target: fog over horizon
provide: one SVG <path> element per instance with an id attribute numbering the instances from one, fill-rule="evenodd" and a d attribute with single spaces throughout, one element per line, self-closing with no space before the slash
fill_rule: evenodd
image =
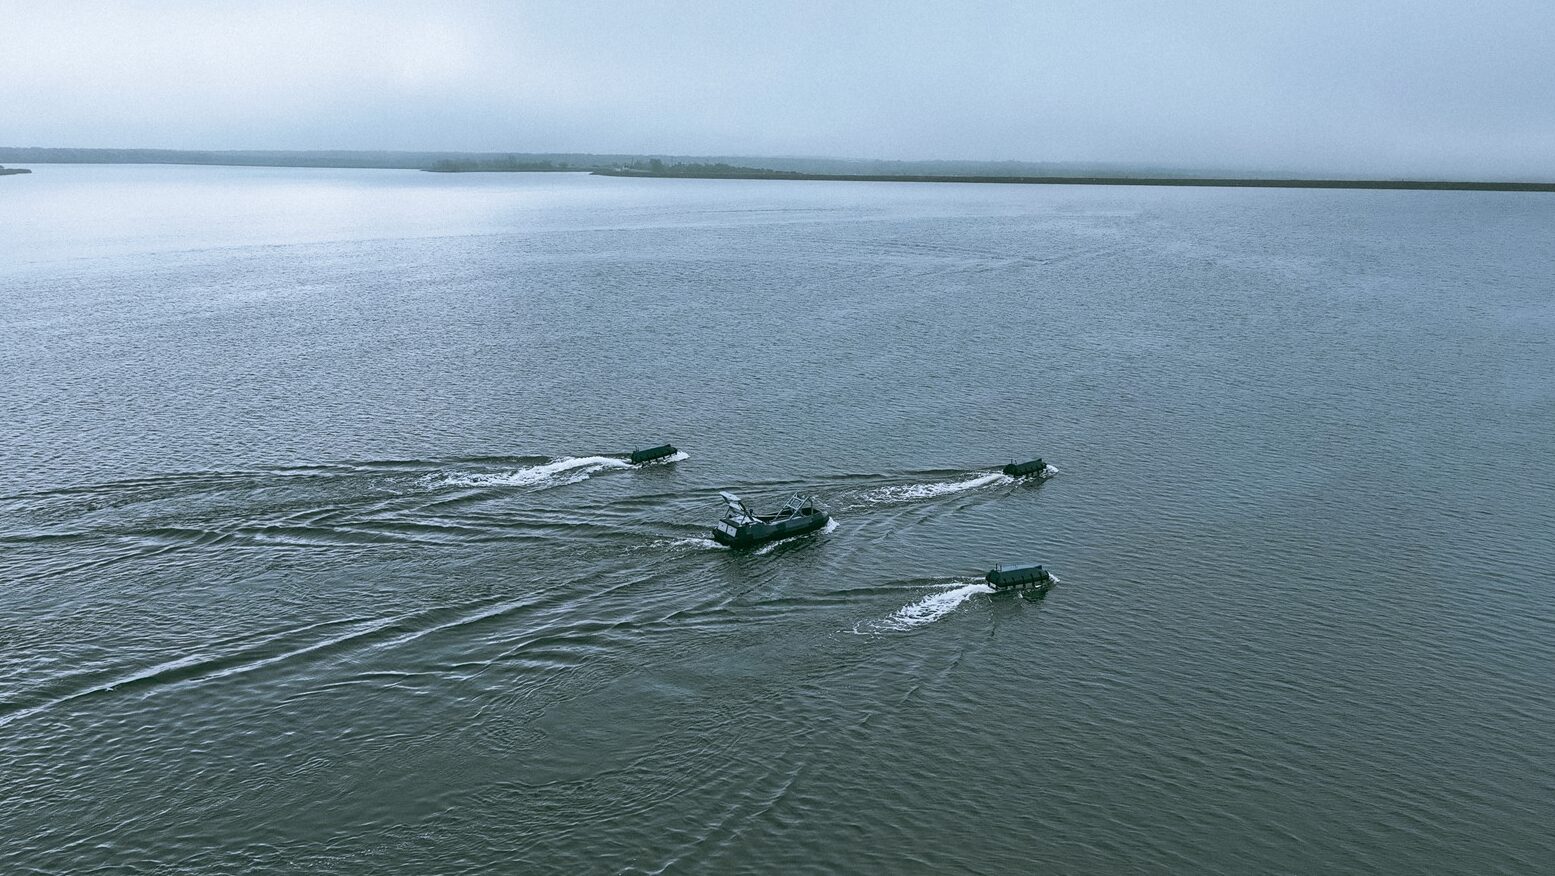
<path id="1" fill-rule="evenodd" d="M 184 0 L 32 3 L 0 1 L 0 146 L 202 149 L 325 149 L 676 154 L 1091 163 L 1326 174 L 1555 179 L 1555 66 L 1550 63 L 1555 4 L 1533 0 L 1348 2 L 1296 0 L 1278 6 L 1186 0 L 1034 3 L 822 2 L 378 2 L 217 4 Z"/>

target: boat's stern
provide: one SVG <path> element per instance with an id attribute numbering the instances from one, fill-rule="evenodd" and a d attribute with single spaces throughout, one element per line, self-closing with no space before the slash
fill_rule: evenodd
<path id="1" fill-rule="evenodd" d="M 748 533 L 744 532 L 746 527 L 738 525 L 726 518 L 714 524 L 711 531 L 712 538 L 718 543 L 733 547 L 749 543 Z"/>

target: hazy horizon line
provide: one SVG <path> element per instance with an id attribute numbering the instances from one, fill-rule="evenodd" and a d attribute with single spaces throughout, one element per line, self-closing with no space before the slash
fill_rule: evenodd
<path id="1" fill-rule="evenodd" d="M 28 152 L 131 153 L 154 153 L 167 155 L 258 156 L 397 156 L 409 160 L 415 157 L 525 157 L 554 160 L 572 158 L 690 160 L 739 160 L 765 162 L 814 162 L 856 165 L 910 165 L 1106 168 L 1137 173 L 1143 171 L 1173 175 L 1213 175 L 1220 178 L 1269 178 L 1275 175 L 1290 175 L 1294 178 L 1349 180 L 1546 182 L 1555 181 L 1555 175 L 1535 176 L 1346 173 L 1309 166 L 1264 166 L 1258 167 L 1137 161 L 1062 159 L 879 158 L 811 153 L 778 153 L 774 154 L 604 151 L 554 151 L 314 147 L 300 148 L 217 148 L 146 146 L 84 146 L 0 145 L 0 162 L 107 164 L 157 163 L 220 166 L 209 162 L 52 161 L 39 157 L 8 157 L 6 153 Z M 357 169 L 415 169 L 362 167 Z"/>

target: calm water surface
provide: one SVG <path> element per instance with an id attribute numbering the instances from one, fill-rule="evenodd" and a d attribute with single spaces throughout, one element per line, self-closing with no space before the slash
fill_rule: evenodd
<path id="1" fill-rule="evenodd" d="M 606 179 L 574 175 L 436 175 L 401 171 L 41 166 L 0 189 L 0 871 L 21 873 L 1176 872 L 1550 873 L 1555 862 L 1555 196 L 1535 194 L 1100 188 Z M 751 554 L 717 549 L 705 539 L 725 488 L 767 504 L 812 489 L 835 511 L 835 529 Z M 1043 600 L 993 599 L 974 584 L 981 569 L 1005 560 L 1044 561 L 1063 581 Z M 687 451 L 683 460 L 632 470 L 606 455 L 668 439 Z M 1041 454 L 1060 472 L 1040 485 L 997 477 L 1001 463 Z"/>

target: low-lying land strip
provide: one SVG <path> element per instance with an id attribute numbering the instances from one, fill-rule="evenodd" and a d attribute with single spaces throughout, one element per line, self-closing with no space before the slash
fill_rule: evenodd
<path id="1" fill-rule="evenodd" d="M 181 164 L 225 166 L 409 169 L 446 173 L 542 172 L 585 172 L 604 176 L 680 179 L 717 179 L 1142 186 L 1165 186 L 1555 192 L 1555 181 L 1306 178 L 1253 172 L 1235 173 L 1124 165 L 957 161 L 877 161 L 856 159 L 656 156 L 584 153 L 483 153 L 384 151 L 223 151 L 0 147 L 0 162 L 123 164 Z M 0 174 L 31 172 L 23 168 L 0 169 Z"/>

